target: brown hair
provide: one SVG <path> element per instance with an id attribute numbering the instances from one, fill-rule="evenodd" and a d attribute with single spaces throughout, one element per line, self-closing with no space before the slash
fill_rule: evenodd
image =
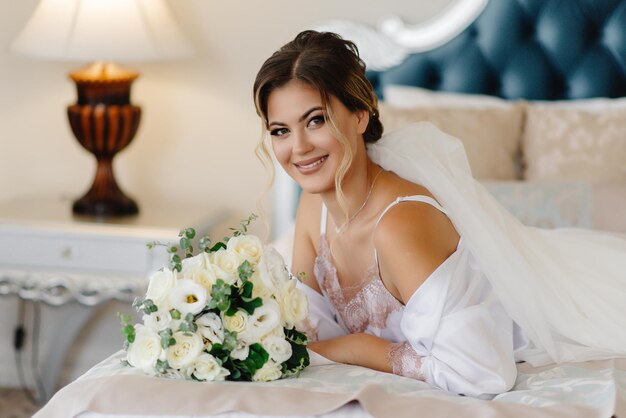
<path id="1" fill-rule="evenodd" d="M 345 137 L 337 128 L 328 104 L 330 96 L 334 96 L 351 112 L 362 110 L 369 112 L 369 123 L 363 135 L 365 142 L 375 142 L 382 136 L 383 126 L 379 118 L 378 101 L 371 84 L 365 74 L 365 65 L 359 56 L 358 49 L 353 42 L 345 40 L 335 33 L 307 30 L 298 34 L 295 39 L 283 46 L 264 62 L 255 79 L 253 90 L 256 109 L 263 122 L 263 137 L 257 149 L 257 154 L 271 170 L 273 179 L 273 171 L 267 138 L 267 103 L 269 95 L 276 89 L 283 86 L 292 80 L 298 80 L 306 83 L 317 89 L 321 96 L 326 118 L 336 138 L 344 147 L 344 155 L 335 177 L 336 191 L 339 203 L 347 215 L 347 207 L 341 186 L 344 177 L 352 161 L 352 152 Z"/>

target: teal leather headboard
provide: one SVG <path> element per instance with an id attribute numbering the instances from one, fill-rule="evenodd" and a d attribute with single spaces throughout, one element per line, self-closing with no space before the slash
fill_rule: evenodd
<path id="1" fill-rule="evenodd" d="M 547 100 L 626 96 L 626 0 L 491 0 L 477 19 L 459 35 L 444 45 L 426 52 L 411 54 L 399 65 L 384 71 L 369 71 L 368 75 L 381 99 L 386 84 L 412 85 L 435 90 L 493 95 L 509 99 Z"/>

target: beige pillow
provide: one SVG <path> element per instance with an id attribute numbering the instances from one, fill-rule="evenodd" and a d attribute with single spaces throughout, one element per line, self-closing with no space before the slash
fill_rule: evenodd
<path id="1" fill-rule="evenodd" d="M 524 168 L 524 178 L 528 180 L 582 180 L 594 183 L 626 183 L 626 108 L 612 108 L 600 113 L 581 109 L 569 109 L 538 105 L 527 105 L 526 110 L 526 118 L 522 140 Z"/>
<path id="2" fill-rule="evenodd" d="M 516 163 L 518 156 L 523 114 L 523 108 L 519 106 L 512 106 L 504 108 L 474 108 L 422 106 L 409 108 L 401 108 L 382 103 L 380 107 L 381 120 L 386 131 L 399 128 L 409 123 L 420 121 L 429 121 L 448 134 L 460 139 L 465 148 L 473 175 L 478 179 L 501 180 L 512 180 L 518 178 Z"/>

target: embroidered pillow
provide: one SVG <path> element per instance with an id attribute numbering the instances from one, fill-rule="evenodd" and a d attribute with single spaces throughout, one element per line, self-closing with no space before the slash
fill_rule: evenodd
<path id="1" fill-rule="evenodd" d="M 526 117 L 522 141 L 524 178 L 528 180 L 581 180 L 596 183 L 613 183 L 626 184 L 626 108 L 610 108 L 602 112 L 537 105 L 528 105 L 526 109 Z"/>

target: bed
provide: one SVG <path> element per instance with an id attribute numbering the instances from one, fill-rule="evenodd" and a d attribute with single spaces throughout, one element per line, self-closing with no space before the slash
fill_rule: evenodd
<path id="1" fill-rule="evenodd" d="M 626 233 L 626 121 L 626 0 L 490 0 L 460 0 L 438 20 L 411 27 L 391 18 L 376 29 L 345 21 L 323 22 L 315 28 L 334 30 L 357 42 L 370 69 L 368 74 L 381 100 L 381 117 L 387 130 L 424 119 L 464 141 L 473 173 L 506 207 L 526 224 L 549 228 L 574 226 Z M 514 389 L 490 401 L 449 395 L 418 381 L 358 367 L 331 363 L 313 354 L 311 366 L 297 379 L 263 383 L 230 383 L 203 384 L 143 377 L 120 365 L 121 353 L 116 353 L 57 393 L 35 417 L 79 416 L 92 418 L 127 417 L 198 417 L 307 416 L 342 417 L 465 416 L 626 417 L 626 360 L 620 359 L 534 368 L 522 362 Z M 276 213 L 278 245 L 289 259 L 290 231 L 298 189 L 286 179 L 279 179 L 276 195 L 281 211 Z M 446 19 L 456 23 L 425 43 L 425 34 Z"/>

